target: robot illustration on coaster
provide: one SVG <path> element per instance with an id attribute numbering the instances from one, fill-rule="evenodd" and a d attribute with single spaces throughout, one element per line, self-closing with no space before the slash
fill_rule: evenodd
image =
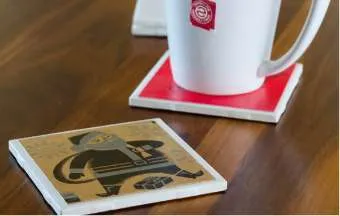
<path id="1" fill-rule="evenodd" d="M 155 140 L 142 140 L 126 141 L 114 134 L 95 131 L 93 131 L 74 136 L 68 138 L 73 145 L 72 149 L 75 153 L 65 158 L 56 165 L 53 171 L 55 178 L 59 181 L 68 184 L 82 184 L 97 180 L 106 192 L 106 193 L 95 194 L 100 197 L 105 197 L 119 194 L 120 189 L 124 182 L 128 178 L 144 174 L 168 174 L 168 177 L 160 176 L 154 176 L 148 177 L 138 182 L 134 183 L 135 190 L 148 190 L 160 188 L 173 182 L 172 176 L 195 179 L 203 175 L 203 171 L 192 172 L 182 169 L 172 161 L 162 152 L 158 149 L 165 144 L 163 142 Z M 84 178 L 85 174 L 85 167 L 88 167 L 95 177 L 91 179 Z M 68 194 L 63 198 L 73 200 L 79 200 Z M 66 166 L 67 174 L 63 171 Z"/>

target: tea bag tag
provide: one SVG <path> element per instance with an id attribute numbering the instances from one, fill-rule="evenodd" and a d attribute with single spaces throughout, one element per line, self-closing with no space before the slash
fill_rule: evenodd
<path id="1" fill-rule="evenodd" d="M 216 8 L 216 4 L 215 0 L 192 0 L 191 6 L 190 17 L 191 24 L 196 27 L 198 27 L 209 31 L 215 29 Z"/>

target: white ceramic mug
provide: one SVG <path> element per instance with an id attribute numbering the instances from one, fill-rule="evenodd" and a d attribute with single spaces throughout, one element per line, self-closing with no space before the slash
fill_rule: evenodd
<path id="1" fill-rule="evenodd" d="M 176 83 L 183 88 L 196 92 L 215 95 L 230 95 L 250 92 L 259 88 L 263 83 L 266 76 L 280 73 L 297 61 L 308 47 L 314 38 L 326 14 L 330 0 L 313 0 L 307 20 L 301 33 L 292 48 L 282 57 L 274 61 L 270 59 L 281 4 L 281 0 L 209 0 L 216 3 L 215 29 L 209 31 L 192 25 L 190 18 L 192 10 L 192 0 L 166 0 L 167 27 L 168 39 L 173 76 Z M 204 7 L 200 12 L 204 14 Z"/>

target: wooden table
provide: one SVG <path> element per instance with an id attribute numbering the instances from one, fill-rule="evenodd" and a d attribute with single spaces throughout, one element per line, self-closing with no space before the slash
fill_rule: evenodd
<path id="1" fill-rule="evenodd" d="M 130 30 L 134 1 L 97 0 L 0 0 L 0 214 L 49 214 L 53 213 L 40 194 L 9 153 L 7 141 L 12 138 L 22 137 L 133 120 L 161 117 L 204 158 L 230 182 L 229 189 L 224 193 L 127 209 L 109 213 L 132 214 L 182 214 L 277 213 L 338 213 L 339 170 L 338 163 L 338 97 L 339 79 L 338 0 L 333 0 L 320 33 L 301 61 L 304 65 L 304 74 L 281 121 L 276 125 L 237 120 L 135 108 L 128 107 L 128 97 L 147 72 L 167 48 L 166 39 L 131 37 Z M 278 57 L 290 47 L 302 25 L 310 4 L 308 0 L 284 0 L 273 57 Z"/>

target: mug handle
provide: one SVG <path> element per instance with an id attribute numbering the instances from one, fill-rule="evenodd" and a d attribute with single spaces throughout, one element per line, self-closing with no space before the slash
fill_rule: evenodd
<path id="1" fill-rule="evenodd" d="M 264 61 L 260 66 L 258 70 L 258 76 L 261 77 L 274 75 L 282 72 L 298 60 L 304 53 L 311 43 L 315 37 L 320 27 L 325 16 L 331 0 L 312 0 L 311 7 L 307 19 L 301 32 L 298 38 L 294 44 L 288 52 L 284 55 L 278 59 L 273 61 L 269 60 Z"/>

